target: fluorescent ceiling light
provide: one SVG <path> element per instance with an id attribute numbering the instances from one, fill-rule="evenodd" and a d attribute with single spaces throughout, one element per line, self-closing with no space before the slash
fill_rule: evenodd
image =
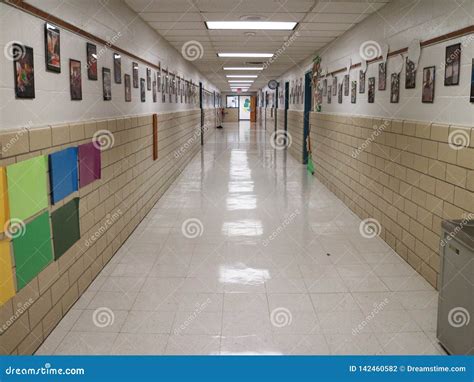
<path id="1" fill-rule="evenodd" d="M 214 29 L 237 30 L 293 30 L 297 24 L 296 22 L 285 22 L 263 21 L 206 21 L 205 23 L 208 29 Z"/>
<path id="2" fill-rule="evenodd" d="M 255 81 L 253 80 L 228 80 L 229 83 L 239 83 L 237 84 L 246 83 L 252 83 Z"/>
<path id="3" fill-rule="evenodd" d="M 258 58 L 268 58 L 273 57 L 274 53 L 217 53 L 218 57 L 230 57 L 230 58 L 234 57 L 241 58 L 239 57 Z"/>
<path id="4" fill-rule="evenodd" d="M 259 70 L 263 70 L 263 67 L 224 67 L 223 70 L 253 70 L 251 71 Z"/>
<path id="5" fill-rule="evenodd" d="M 226 75 L 227 78 L 256 78 L 259 76 L 257 75 L 243 74 L 245 75 Z"/>

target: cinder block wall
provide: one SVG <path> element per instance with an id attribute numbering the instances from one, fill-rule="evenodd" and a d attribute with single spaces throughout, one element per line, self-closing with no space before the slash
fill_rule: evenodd
<path id="1" fill-rule="evenodd" d="M 291 137 L 291 144 L 288 149 L 289 153 L 300 163 L 303 163 L 303 145 L 305 144 L 304 139 L 304 119 L 302 111 L 292 110 L 288 110 L 288 123 L 287 125 L 288 131 Z"/>
<path id="2" fill-rule="evenodd" d="M 32 157 L 57 151 L 91 141 L 94 133 L 100 130 L 112 131 L 115 145 L 102 152 L 102 178 L 81 189 L 50 210 L 56 209 L 74 197 L 80 197 L 80 217 L 81 239 L 58 260 L 52 263 L 25 287 L 17 292 L 16 296 L 0 307 L 0 328 L 7 322 L 9 327 L 0 334 L 0 354 L 32 354 L 40 345 L 98 274 L 180 173 L 188 162 L 200 149 L 200 110 L 158 114 L 158 160 L 152 160 L 152 115 L 136 116 L 26 130 L 20 135 L 18 131 L 0 134 L 3 157 L 0 161 L 0 165 L 4 166 Z M 206 119 L 211 124 L 206 136 L 214 132 L 215 114 L 206 111 Z M 16 142 L 7 150 L 3 150 L 13 138 Z M 87 240 L 92 236 L 98 236 L 92 243 Z"/>
<path id="3" fill-rule="evenodd" d="M 439 251 L 442 219 L 461 219 L 474 212 L 474 132 L 472 127 L 453 126 L 409 121 L 345 116 L 311 112 L 311 129 L 316 176 L 350 208 L 363 219 L 370 217 L 378 220 L 382 226 L 381 237 L 432 285 L 436 287 L 440 264 Z M 448 137 L 450 132 L 461 130 L 470 137 L 470 146 L 457 150 L 450 147 Z M 373 136 L 378 126 L 381 133 L 368 144 L 363 144 Z M 354 155 L 355 150 L 364 145 L 365 149 Z"/>

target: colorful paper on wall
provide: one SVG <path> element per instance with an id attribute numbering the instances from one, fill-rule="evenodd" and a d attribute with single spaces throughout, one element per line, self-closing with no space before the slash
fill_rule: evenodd
<path id="1" fill-rule="evenodd" d="M 12 263 L 10 251 L 10 241 L 4 240 L 0 242 L 0 306 L 2 305 L 10 299 L 15 295 L 15 291 L 13 275 Z"/>
<path id="2" fill-rule="evenodd" d="M 0 232 L 4 232 L 5 223 L 9 220 L 9 212 L 8 199 L 7 186 L 6 173 L 5 168 L 1 167 L 0 170 Z"/>
<path id="3" fill-rule="evenodd" d="M 20 290 L 39 274 L 48 264 L 52 262 L 53 258 L 51 242 L 51 233 L 48 212 L 44 212 L 29 223 L 26 226 L 22 233 L 13 239 L 13 248 L 16 270 L 17 288 Z"/>
<path id="4" fill-rule="evenodd" d="M 52 222 L 53 236 L 54 254 L 55 260 L 62 256 L 70 247 L 80 239 L 79 214 L 79 198 L 75 198 L 51 214 Z"/>
<path id="5" fill-rule="evenodd" d="M 77 155 L 78 151 L 76 147 L 72 147 L 49 155 L 49 161 L 51 193 L 52 203 L 56 203 L 72 193 L 78 190 L 78 182 Z"/>
<path id="6" fill-rule="evenodd" d="M 7 167 L 7 177 L 10 213 L 10 219 L 17 219 L 24 220 L 30 217 L 48 207 L 46 175 L 47 173 L 46 160 L 46 156 L 40 156 L 11 165 Z"/>
<path id="7" fill-rule="evenodd" d="M 96 180 L 101 178 L 101 150 L 94 141 L 90 143 L 81 145 L 78 147 L 79 167 L 79 183 L 81 188 L 87 185 Z"/>

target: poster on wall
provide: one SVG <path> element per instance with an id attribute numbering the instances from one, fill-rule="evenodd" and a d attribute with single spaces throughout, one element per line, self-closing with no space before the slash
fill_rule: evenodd
<path id="1" fill-rule="evenodd" d="M 422 99 L 422 103 L 434 103 L 435 79 L 435 74 L 436 70 L 435 66 L 430 66 L 432 67 L 427 67 L 423 69 L 423 76 Z"/>
<path id="2" fill-rule="evenodd" d="M 82 89 L 81 66 L 81 62 L 76 60 L 70 59 L 69 69 L 70 71 L 70 92 L 71 100 L 82 100 Z"/>
<path id="3" fill-rule="evenodd" d="M 398 103 L 399 101 L 400 87 L 400 74 L 398 73 L 392 73 L 391 76 L 390 102 L 393 103 Z"/>
<path id="4" fill-rule="evenodd" d="M 122 78 L 121 71 L 121 55 L 116 53 L 113 54 L 114 72 L 114 82 L 118 84 L 121 84 L 121 76 Z"/>
<path id="5" fill-rule="evenodd" d="M 107 101 L 112 99 L 111 88 L 111 72 L 109 68 L 104 68 L 103 66 L 102 70 L 103 82 L 103 99 Z"/>
<path id="6" fill-rule="evenodd" d="M 132 64 L 133 86 L 134 88 L 138 88 L 139 86 L 139 82 L 138 78 L 139 76 L 138 63 L 134 62 Z"/>
<path id="7" fill-rule="evenodd" d="M 146 86 L 144 78 L 140 78 L 140 90 L 141 102 L 145 102 L 146 100 L 146 91 L 145 86 Z"/>
<path id="8" fill-rule="evenodd" d="M 97 63 L 97 46 L 91 43 L 87 43 L 86 45 L 87 67 L 88 79 L 91 80 L 98 80 Z"/>
<path id="9" fill-rule="evenodd" d="M 49 23 L 45 23 L 45 52 L 46 66 L 46 70 L 61 73 L 60 52 L 60 30 L 55 26 Z"/>
<path id="10" fill-rule="evenodd" d="M 333 77 L 332 92 L 333 92 L 332 95 L 335 96 L 337 95 L 337 77 L 335 76 Z"/>
<path id="11" fill-rule="evenodd" d="M 360 70 L 359 73 L 359 93 L 363 94 L 364 92 L 365 94 L 365 86 L 366 76 L 364 71 L 362 70 Z"/>
<path id="12" fill-rule="evenodd" d="M 327 79 L 324 79 L 323 82 L 323 95 L 324 97 L 327 96 Z"/>
<path id="13" fill-rule="evenodd" d="M 152 97 L 153 103 L 155 103 L 157 102 L 157 98 L 156 81 L 156 74 L 154 74 L 154 79 L 152 85 Z"/>
<path id="14" fill-rule="evenodd" d="M 470 102 L 474 102 L 474 59 L 472 59 L 471 70 L 471 85 L 470 98 Z"/>
<path id="15" fill-rule="evenodd" d="M 338 86 L 338 103 L 341 104 L 342 104 L 343 94 L 343 83 L 340 83 Z"/>
<path id="16" fill-rule="evenodd" d="M 461 48 L 461 44 L 460 43 L 446 47 L 445 68 L 445 76 L 444 85 L 446 86 L 459 85 L 460 71 Z"/>
<path id="17" fill-rule="evenodd" d="M 161 92 L 161 62 L 158 64 L 157 79 L 157 88 L 158 92 Z"/>
<path id="18" fill-rule="evenodd" d="M 349 76 L 347 73 L 344 77 L 344 96 L 349 96 Z"/>
<path id="19" fill-rule="evenodd" d="M 124 77 L 125 96 L 125 102 L 131 102 L 131 79 L 129 74 L 125 74 Z"/>
<path id="20" fill-rule="evenodd" d="M 357 80 L 356 82 L 355 80 L 351 82 L 351 103 L 354 104 L 356 103 L 357 85 Z"/>
<path id="21" fill-rule="evenodd" d="M 151 70 L 150 68 L 146 68 L 146 84 L 147 90 L 151 90 L 151 85 L 152 87 L 151 80 Z"/>
<path id="22" fill-rule="evenodd" d="M 416 87 L 416 72 L 415 63 L 407 58 L 406 59 L 406 63 L 405 84 L 405 88 L 408 89 L 412 89 Z"/>
<path id="23" fill-rule="evenodd" d="M 332 89 L 330 85 L 328 87 L 327 99 L 327 103 L 330 104 L 331 104 L 332 100 Z"/>
<path id="24" fill-rule="evenodd" d="M 33 48 L 18 44 L 12 44 L 12 57 L 14 57 L 13 66 L 14 64 L 15 93 L 17 98 L 35 98 L 34 69 L 34 59 Z"/>
<path id="25" fill-rule="evenodd" d="M 386 64 L 387 63 L 383 62 L 379 64 L 378 77 L 378 90 L 386 90 L 386 81 L 387 77 L 386 68 Z"/>
<path id="26" fill-rule="evenodd" d="M 370 103 L 374 103 L 375 97 L 375 77 L 370 77 L 368 80 L 368 102 Z"/>

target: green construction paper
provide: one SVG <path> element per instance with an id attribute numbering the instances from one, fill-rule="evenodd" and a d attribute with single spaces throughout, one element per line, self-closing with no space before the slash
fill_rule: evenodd
<path id="1" fill-rule="evenodd" d="M 52 213 L 51 218 L 52 218 L 53 240 L 55 261 L 60 257 L 75 243 L 80 239 L 79 214 L 79 198 L 75 198 Z"/>
<path id="2" fill-rule="evenodd" d="M 7 167 L 7 176 L 9 200 L 10 212 L 10 219 L 19 219 L 23 221 L 48 207 L 47 184 L 46 176 L 47 176 L 47 156 L 39 156 L 28 160 L 22 161 Z"/>
<path id="3" fill-rule="evenodd" d="M 22 234 L 12 240 L 15 262 L 18 291 L 25 286 L 45 268 L 48 264 L 52 262 L 53 258 L 51 242 L 51 233 L 48 212 L 45 212 L 27 224 Z"/>

